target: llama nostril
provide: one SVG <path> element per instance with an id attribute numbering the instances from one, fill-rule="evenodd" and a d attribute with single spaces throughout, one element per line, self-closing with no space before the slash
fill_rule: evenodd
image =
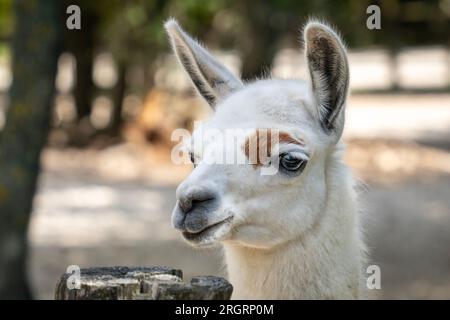
<path id="1" fill-rule="evenodd" d="M 190 211 L 192 207 L 192 201 L 189 199 L 180 199 L 179 202 L 179 206 L 184 213 L 186 213 Z"/>
<path id="2" fill-rule="evenodd" d="M 210 192 L 204 191 L 199 191 L 195 192 L 192 192 L 180 197 L 179 200 L 179 206 L 182 211 L 186 214 L 193 210 L 196 206 L 200 206 L 204 203 L 214 200 L 216 198 L 214 194 Z"/>
<path id="3" fill-rule="evenodd" d="M 178 200 L 172 215 L 172 224 L 176 229 L 193 233 L 199 232 L 207 227 L 210 224 L 211 218 L 213 221 L 214 213 L 219 207 L 219 198 L 216 193 L 206 190 L 201 190 L 197 189 L 193 191 L 181 193 L 178 194 Z"/>
<path id="4" fill-rule="evenodd" d="M 186 214 L 195 209 L 195 207 L 197 207 L 207 203 L 208 202 L 214 200 L 214 198 L 210 198 L 198 200 L 197 199 L 193 199 L 186 201 L 180 201 L 179 204 L 182 211 Z"/>

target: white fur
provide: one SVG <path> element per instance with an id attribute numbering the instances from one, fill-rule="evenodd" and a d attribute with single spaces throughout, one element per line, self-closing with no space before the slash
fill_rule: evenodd
<path id="1" fill-rule="evenodd" d="M 343 146 L 340 140 L 342 129 L 327 133 L 321 125 L 321 107 L 317 100 L 328 92 L 313 92 L 310 82 L 268 79 L 259 81 L 231 90 L 221 90 L 227 94 L 222 96 L 211 119 L 203 125 L 203 129 L 212 128 L 273 128 L 285 131 L 304 142 L 303 150 L 309 154 L 309 161 L 302 173 L 295 177 L 288 177 L 280 172 L 272 176 L 260 175 L 260 169 L 249 165 L 210 165 L 200 162 L 189 177 L 179 186 L 178 194 L 187 190 L 204 187 L 218 191 L 221 196 L 220 208 L 209 214 L 211 224 L 229 218 L 215 233 L 195 245 L 202 246 L 220 242 L 224 248 L 229 277 L 234 288 L 233 299 L 354 299 L 363 297 L 363 283 L 364 245 L 361 236 L 356 197 L 350 171 L 342 161 Z M 337 35 L 326 33 L 341 47 L 336 47 L 336 55 L 344 55 L 339 60 L 346 61 L 345 52 Z M 180 28 L 170 21 L 166 27 L 173 41 L 184 41 L 179 37 L 172 37 L 173 28 Z M 212 140 L 203 145 L 203 152 L 216 147 L 216 142 Z M 326 32 L 328 27 L 316 22 L 305 29 L 317 27 Z M 327 90 L 334 85 L 325 83 L 315 90 Z M 336 78 L 341 84 L 348 80 L 343 73 Z M 342 127 L 344 115 L 336 117 Z M 215 61 L 211 70 L 221 70 Z M 190 47 L 191 53 L 195 57 L 195 48 Z M 194 132 L 194 140 L 199 138 L 198 132 Z M 227 80 L 241 84 L 240 80 Z M 195 150 L 197 157 L 202 156 Z"/>

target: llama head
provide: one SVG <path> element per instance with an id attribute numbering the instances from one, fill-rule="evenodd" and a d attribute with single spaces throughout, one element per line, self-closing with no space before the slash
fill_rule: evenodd
<path id="1" fill-rule="evenodd" d="M 202 246 L 222 242 L 258 248 L 270 248 L 298 237 L 313 227 L 323 211 L 327 195 L 325 176 L 329 156 L 339 142 L 344 124 L 344 110 L 349 78 L 349 72 L 345 48 L 339 36 L 327 25 L 314 21 L 308 23 L 304 30 L 305 56 L 309 71 L 309 81 L 267 79 L 245 84 L 212 56 L 209 52 L 180 28 L 176 21 L 170 20 L 165 25 L 174 51 L 179 61 L 190 77 L 196 89 L 214 110 L 213 116 L 194 131 L 192 137 L 191 158 L 195 163 L 193 172 L 177 189 L 177 204 L 172 215 L 172 223 L 192 245 Z M 232 129 L 239 133 L 232 148 L 235 160 L 242 157 L 250 161 L 246 164 L 211 163 L 203 160 L 204 154 L 217 154 L 213 150 L 221 149 L 229 153 L 229 140 L 225 139 L 226 146 L 213 135 L 206 136 L 205 132 L 223 132 Z M 269 174 L 262 174 L 262 170 L 268 170 Z"/>

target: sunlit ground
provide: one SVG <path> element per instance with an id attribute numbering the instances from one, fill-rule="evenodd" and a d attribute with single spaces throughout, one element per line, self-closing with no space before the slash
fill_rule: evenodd
<path id="1" fill-rule="evenodd" d="M 175 201 L 175 189 L 178 181 L 189 172 L 189 168 L 177 167 L 155 160 L 158 150 L 131 144 L 122 144 L 102 150 L 48 149 L 43 154 L 44 170 L 41 176 L 30 232 L 31 250 L 30 274 L 37 298 L 52 298 L 55 282 L 68 265 L 77 264 L 82 267 L 117 265 L 166 265 L 183 269 L 187 277 L 202 274 L 225 275 L 219 249 L 195 250 L 183 243 L 178 235 L 170 226 L 170 214 Z M 391 96 L 387 95 L 358 95 L 352 97 L 348 108 L 346 139 L 349 143 L 347 160 L 363 183 L 358 188 L 361 195 L 367 240 L 370 251 L 370 263 L 379 265 L 382 273 L 382 290 L 376 294 L 383 298 L 450 298 L 450 126 L 450 95 Z"/>

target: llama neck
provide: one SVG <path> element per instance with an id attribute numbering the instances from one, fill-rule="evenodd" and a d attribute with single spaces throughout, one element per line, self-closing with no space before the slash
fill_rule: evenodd
<path id="1" fill-rule="evenodd" d="M 328 193 L 326 211 L 318 226 L 308 234 L 269 250 L 251 248 L 231 243 L 224 243 L 229 278 L 234 287 L 233 299 L 331 299 L 335 298 L 344 299 L 361 298 L 361 293 L 363 254 L 363 245 L 360 239 L 355 197 L 351 180 L 345 167 L 341 167 L 339 175 L 335 176 L 333 181 L 329 180 Z M 338 182 L 339 188 L 334 184 Z"/>

